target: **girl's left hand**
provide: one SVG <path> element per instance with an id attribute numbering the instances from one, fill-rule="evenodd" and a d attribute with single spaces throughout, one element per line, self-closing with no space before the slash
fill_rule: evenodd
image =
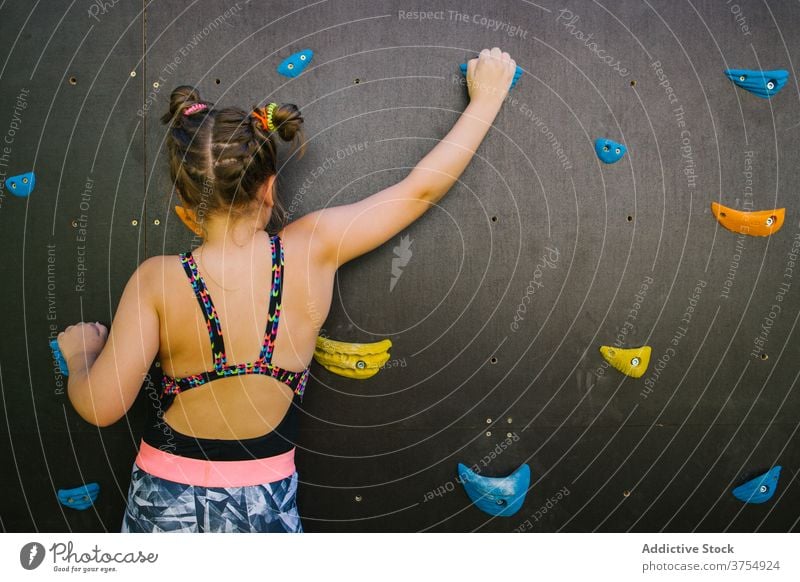
<path id="1" fill-rule="evenodd" d="M 59 347 L 64 358 L 67 362 L 76 355 L 83 354 L 87 354 L 93 359 L 98 355 L 106 343 L 108 336 L 108 329 L 103 325 L 99 323 L 88 323 L 82 322 L 68 327 L 58 335 L 58 341 Z"/>

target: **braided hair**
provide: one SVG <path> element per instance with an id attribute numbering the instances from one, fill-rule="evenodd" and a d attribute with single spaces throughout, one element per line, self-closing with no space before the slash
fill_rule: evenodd
<path id="1" fill-rule="evenodd" d="M 295 104 L 281 104 L 275 108 L 272 118 L 275 131 L 269 131 L 250 113 L 234 106 L 215 110 L 213 103 L 202 100 L 195 87 L 179 86 L 171 93 L 169 110 L 160 120 L 169 127 L 168 144 L 170 175 L 184 205 L 195 212 L 200 223 L 207 214 L 222 211 L 240 213 L 257 199 L 259 189 L 267 178 L 277 173 L 277 151 L 275 135 L 299 149 L 299 158 L 304 154 L 305 145 L 301 126 L 304 120 Z M 287 217 L 285 209 L 279 197 L 274 194 L 272 213 L 266 230 L 272 235 L 285 227 Z"/>

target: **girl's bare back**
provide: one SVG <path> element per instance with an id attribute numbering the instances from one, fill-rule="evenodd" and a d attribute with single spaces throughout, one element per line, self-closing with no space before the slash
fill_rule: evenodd
<path id="1" fill-rule="evenodd" d="M 261 375 L 242 375 L 218 380 L 179 394 L 164 416 L 164 421 L 177 432 L 202 438 L 241 439 L 265 435 L 281 422 L 292 401 L 292 391 L 287 385 L 272 377 Z M 272 265 L 267 234 L 261 233 L 245 248 L 227 248 L 224 256 L 204 256 L 202 245 L 194 253 L 199 271 L 205 281 L 221 322 L 228 363 L 254 362 L 259 356 L 267 318 Z M 315 251 L 303 228 L 294 228 L 291 224 L 278 233 L 284 246 L 283 298 L 272 361 L 277 367 L 300 372 L 310 364 L 318 334 L 330 308 L 335 270 L 325 261 L 314 260 Z M 165 374 L 176 377 L 186 377 L 211 369 L 213 361 L 206 324 L 192 289 L 176 255 L 164 257 L 163 304 L 159 306 L 161 339 L 159 357 Z"/>

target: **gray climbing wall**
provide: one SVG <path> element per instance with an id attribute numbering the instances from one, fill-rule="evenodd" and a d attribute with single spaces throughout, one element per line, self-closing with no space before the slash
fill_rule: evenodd
<path id="1" fill-rule="evenodd" d="M 800 9 L 780 2 L 460 2 L 362 2 L 221 2 L 100 5 L 86 2 L 59 9 L 4 4 L 0 132 L 18 123 L 5 174 L 36 170 L 38 187 L 28 200 L 2 194 L 3 298 L 9 316 L 0 361 L 5 427 L 1 517 L 3 530 L 117 530 L 147 401 L 147 387 L 126 421 L 100 431 L 77 418 L 59 387 L 46 344 L 51 324 L 63 327 L 81 318 L 108 322 L 126 279 L 143 256 L 184 251 L 193 238 L 174 216 L 160 117 L 174 85 L 193 84 L 210 100 L 247 107 L 268 100 L 296 103 L 305 115 L 309 148 L 305 158 L 288 160 L 279 180 L 285 203 L 297 216 L 324 206 L 353 202 L 401 179 L 453 124 L 468 101 L 457 66 L 485 47 L 505 48 L 525 71 L 471 165 L 445 199 L 403 234 L 340 269 L 324 335 L 347 341 L 393 340 L 391 364 L 368 381 L 345 380 L 313 363 L 298 446 L 299 504 L 306 531 L 797 531 L 799 510 L 800 345 L 796 329 L 800 312 L 800 217 L 798 213 L 800 97 L 794 63 L 800 62 Z M 532 468 L 532 487 L 521 510 L 512 517 L 492 518 L 473 507 L 456 479 L 456 463 L 476 465 L 485 476 L 506 475 L 525 462 Z M 742 237 L 722 228 L 709 212 L 712 200 L 739 209 L 787 208 L 784 227 L 769 238 Z M 721 74 L 725 68 L 786 69 L 792 74 L 786 87 L 770 101 L 738 89 Z M 605 365 L 597 349 L 601 345 L 652 346 L 650 366 L 641 379 L 628 378 Z M 731 488 L 777 464 L 784 467 L 776 495 L 765 505 L 744 505 L 730 495 Z M 94 510 L 79 512 L 58 507 L 54 490 L 97 480 L 103 489 Z M 306 47 L 316 51 L 310 68 L 294 80 L 274 70 L 283 58 Z M 626 144 L 628 154 L 614 166 L 599 163 L 592 144 L 600 136 Z M 24 88 L 26 108 L 14 111 Z"/>

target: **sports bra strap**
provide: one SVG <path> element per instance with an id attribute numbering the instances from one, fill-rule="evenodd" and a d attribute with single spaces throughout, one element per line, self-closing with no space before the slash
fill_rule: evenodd
<path id="1" fill-rule="evenodd" d="M 267 364 L 271 362 L 281 309 L 283 271 L 284 263 L 284 256 L 282 242 L 279 236 L 270 237 L 272 260 L 272 283 L 269 304 L 269 311 L 264 339 L 259 358 L 259 362 Z"/>
<path id="2" fill-rule="evenodd" d="M 186 252 L 179 255 L 183 268 L 191 284 L 207 325 L 214 361 L 215 370 L 220 374 L 227 365 L 221 323 L 205 283 L 198 270 L 197 265 L 191 252 Z M 282 287 L 284 260 L 283 247 L 279 235 L 269 236 L 272 259 L 271 277 L 272 283 L 269 298 L 269 310 L 264 338 L 259 358 L 254 364 L 258 365 L 268 365 L 271 361 L 277 332 L 281 309 Z"/>
<path id="3" fill-rule="evenodd" d="M 196 263 L 190 251 L 179 255 L 182 265 L 189 279 L 206 322 L 210 340 L 215 369 L 220 372 L 227 363 L 226 359 L 224 343 L 220 321 L 210 295 L 203 279 L 199 274 Z"/>

